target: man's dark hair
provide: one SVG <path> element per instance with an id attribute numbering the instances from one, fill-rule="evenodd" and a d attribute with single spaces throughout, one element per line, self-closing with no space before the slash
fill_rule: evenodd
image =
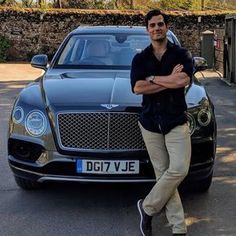
<path id="1" fill-rule="evenodd" d="M 160 12 L 162 11 L 158 9 L 154 9 L 150 11 L 146 14 L 145 19 L 145 25 L 147 29 L 148 25 L 148 21 L 151 20 L 152 17 L 155 16 L 162 15 L 164 19 L 164 23 L 167 24 L 168 24 L 168 16 L 162 12 Z"/>

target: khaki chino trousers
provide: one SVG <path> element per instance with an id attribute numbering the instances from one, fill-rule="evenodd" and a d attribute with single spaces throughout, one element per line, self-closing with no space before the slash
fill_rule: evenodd
<path id="1" fill-rule="evenodd" d="M 151 132 L 143 128 L 139 122 L 139 124 L 142 134 L 150 159 L 153 166 L 156 178 L 156 183 L 150 192 L 143 201 L 143 206 L 144 210 L 147 214 L 153 216 L 155 213 L 159 213 L 163 210 L 165 210 L 168 221 L 172 227 L 173 233 L 187 233 L 182 203 L 177 188 L 187 174 L 189 169 L 191 153 L 191 144 L 189 128 L 187 124 L 178 126 L 171 130 L 168 134 L 164 135 L 159 133 Z"/>

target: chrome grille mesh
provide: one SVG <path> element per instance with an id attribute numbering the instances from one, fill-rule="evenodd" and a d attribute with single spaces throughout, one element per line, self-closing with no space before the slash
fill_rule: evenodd
<path id="1" fill-rule="evenodd" d="M 91 113 L 62 113 L 58 114 L 59 140 L 62 148 L 67 149 L 75 149 L 82 150 L 86 149 L 115 150 L 144 150 L 145 147 L 140 130 L 138 126 L 138 114 L 134 113 L 104 112 L 98 113 L 95 112 Z"/>

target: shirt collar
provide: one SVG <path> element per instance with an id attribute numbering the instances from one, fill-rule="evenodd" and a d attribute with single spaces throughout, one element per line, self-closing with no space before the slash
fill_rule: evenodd
<path id="1" fill-rule="evenodd" d="M 174 48 L 175 44 L 171 43 L 168 39 L 167 44 L 167 50 Z M 151 44 L 147 47 L 148 53 L 152 53 L 153 51 L 153 45 Z"/>

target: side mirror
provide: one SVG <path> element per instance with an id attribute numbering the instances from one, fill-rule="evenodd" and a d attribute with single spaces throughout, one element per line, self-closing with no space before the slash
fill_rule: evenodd
<path id="1" fill-rule="evenodd" d="M 39 68 L 45 70 L 47 69 L 48 61 L 48 56 L 44 54 L 38 54 L 40 55 L 36 55 L 32 58 L 31 62 L 31 66 L 37 68 Z"/>
<path id="2" fill-rule="evenodd" d="M 200 71 L 206 70 L 208 67 L 207 60 L 205 58 L 201 57 L 195 57 L 193 58 L 194 64 L 195 72 Z"/>

